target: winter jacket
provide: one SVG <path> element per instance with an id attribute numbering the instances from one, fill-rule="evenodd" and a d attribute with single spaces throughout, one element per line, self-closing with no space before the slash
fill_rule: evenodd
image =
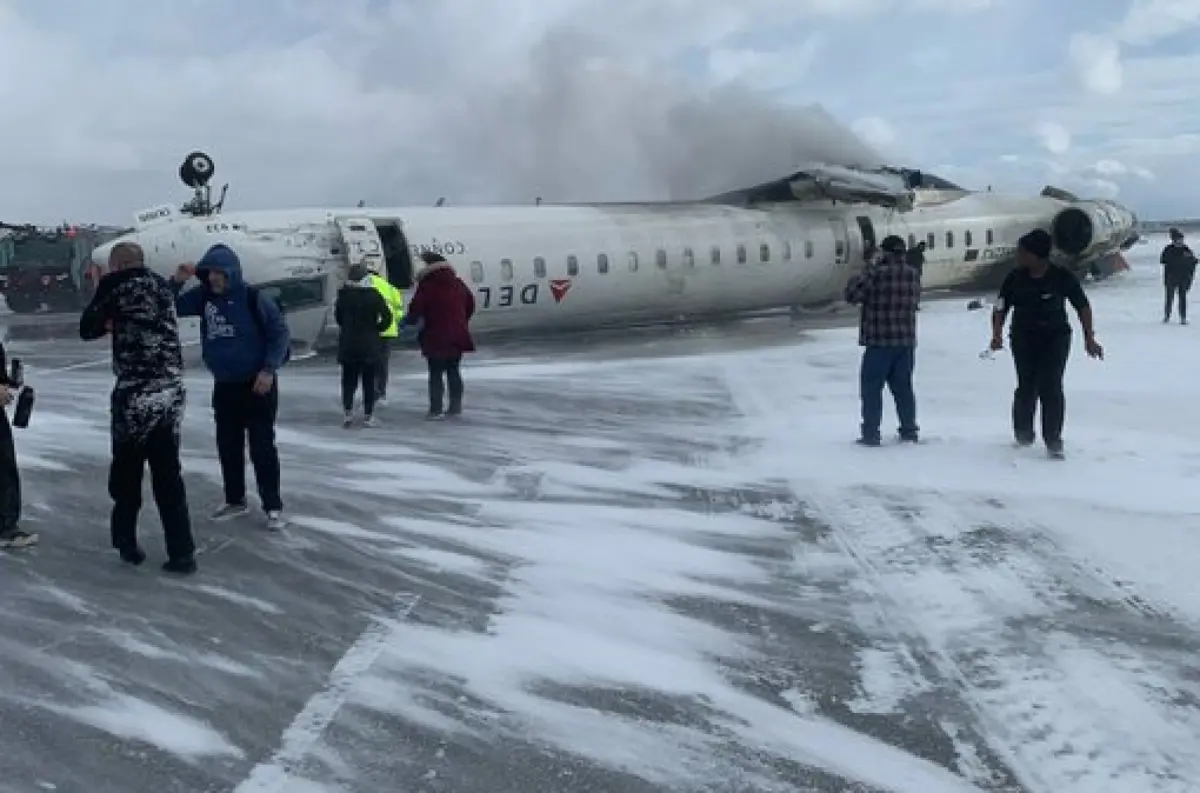
<path id="1" fill-rule="evenodd" d="M 339 291 L 335 301 L 334 312 L 336 321 L 339 326 L 338 353 L 338 362 L 343 365 L 349 364 L 370 365 L 377 363 L 381 358 L 384 342 L 380 334 L 393 324 L 393 316 L 383 296 L 374 286 L 370 277 L 357 282 L 347 282 Z"/>
<path id="2" fill-rule="evenodd" d="M 79 327 L 82 340 L 99 339 L 111 330 L 113 367 L 116 380 L 111 398 L 112 430 L 115 440 L 137 443 L 143 440 L 164 421 L 172 423 L 177 433 L 181 425 L 186 394 L 183 382 L 182 356 L 174 294 L 167 280 L 143 267 L 117 271 L 103 276 L 91 301 L 81 315 Z"/>
<path id="3" fill-rule="evenodd" d="M 859 345 L 866 347 L 915 347 L 917 343 L 917 312 L 921 293 L 920 277 L 916 269 L 902 259 L 885 259 L 883 263 L 869 267 L 848 281 L 844 294 L 846 302 L 860 306 Z"/>
<path id="4" fill-rule="evenodd" d="M 1182 286 L 1186 289 L 1190 288 L 1195 274 L 1197 259 L 1189 247 L 1184 244 L 1169 244 L 1163 249 L 1159 262 L 1164 266 L 1163 275 L 1165 284 L 1171 286 Z"/>
<path id="5" fill-rule="evenodd" d="M 378 291 L 383 298 L 392 316 L 392 320 L 388 327 L 383 330 L 381 334 L 384 338 L 396 338 L 398 334 L 398 327 L 404 315 L 403 293 L 393 286 L 383 277 L 372 273 L 369 277 L 371 286 Z"/>
<path id="6" fill-rule="evenodd" d="M 416 290 L 404 317 L 405 325 L 415 325 L 424 320 L 424 326 L 418 337 L 422 353 L 428 359 L 454 358 L 476 350 L 469 329 L 469 322 L 475 311 L 475 301 L 472 291 L 455 273 L 451 265 L 445 262 L 439 262 L 425 268 L 418 273 Z"/>
<path id="7" fill-rule="evenodd" d="M 258 306 L 251 306 L 239 258 L 233 250 L 221 243 L 211 247 L 196 265 L 196 276 L 201 282 L 198 287 L 181 293 L 182 285 L 173 281 L 179 317 L 200 316 L 203 360 L 217 382 L 249 382 L 262 372 L 273 374 L 284 364 L 290 345 L 290 336 L 286 322 L 277 304 L 260 292 L 256 292 Z M 220 294 L 213 293 L 208 283 L 208 273 L 212 270 L 224 272 L 227 278 L 226 290 Z M 259 311 L 260 323 L 253 314 Z"/>

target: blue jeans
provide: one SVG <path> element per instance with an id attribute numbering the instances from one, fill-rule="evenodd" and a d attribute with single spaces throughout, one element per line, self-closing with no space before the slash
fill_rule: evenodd
<path id="1" fill-rule="evenodd" d="M 883 389 L 886 383 L 894 398 L 901 436 L 916 436 L 919 429 L 916 422 L 916 399 L 912 381 L 915 364 L 915 347 L 865 347 L 862 357 L 860 375 L 860 394 L 862 410 L 861 437 L 866 440 L 877 441 L 880 437 L 880 429 L 883 413 Z"/>

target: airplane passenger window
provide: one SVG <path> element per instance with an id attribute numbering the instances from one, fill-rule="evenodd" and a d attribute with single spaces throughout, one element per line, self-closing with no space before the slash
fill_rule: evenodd
<path id="1" fill-rule="evenodd" d="M 659 249 L 656 253 L 656 264 L 661 269 L 666 269 L 668 265 L 668 258 L 665 250 Z"/>
<path id="2" fill-rule="evenodd" d="M 597 269 L 599 273 L 604 274 L 608 273 L 609 269 L 609 260 L 607 254 L 600 253 L 597 258 Z"/>
<path id="3" fill-rule="evenodd" d="M 969 248 L 972 244 L 972 234 L 970 230 L 964 231 L 964 245 Z"/>
<path id="4" fill-rule="evenodd" d="M 471 278 L 473 282 L 478 283 L 482 282 L 484 279 L 484 271 L 482 262 L 478 261 L 471 261 L 470 268 Z"/>
<path id="5" fill-rule="evenodd" d="M 739 244 L 736 249 L 737 260 L 738 264 L 745 264 L 747 260 L 747 256 L 746 249 L 744 245 Z"/>
<path id="6" fill-rule="evenodd" d="M 714 265 L 719 265 L 721 262 L 721 250 L 719 246 L 712 246 L 710 253 L 711 263 Z"/>
<path id="7" fill-rule="evenodd" d="M 534 268 L 535 278 L 546 278 L 546 263 L 544 257 L 535 257 L 534 262 Z"/>
<path id="8" fill-rule="evenodd" d="M 770 259 L 770 249 L 769 244 L 760 244 L 759 253 L 759 261 L 762 263 L 767 263 Z"/>
<path id="9" fill-rule="evenodd" d="M 792 257 L 792 247 L 790 241 L 784 241 L 782 251 L 782 257 L 784 261 L 790 261 Z"/>
<path id="10" fill-rule="evenodd" d="M 630 252 L 628 255 L 628 269 L 632 272 L 637 272 L 639 263 L 637 252 Z"/>
<path id="11" fill-rule="evenodd" d="M 927 236 L 927 249 L 931 250 L 935 249 L 936 245 L 936 236 L 934 232 L 929 232 Z"/>
<path id="12" fill-rule="evenodd" d="M 567 274 L 570 276 L 577 276 L 579 272 L 579 267 L 578 258 L 574 255 L 569 255 L 567 258 Z"/>
<path id="13" fill-rule="evenodd" d="M 685 267 L 692 268 L 695 266 L 695 260 L 693 251 L 690 247 L 683 250 L 683 262 Z"/>
<path id="14" fill-rule="evenodd" d="M 991 246 L 994 241 L 994 235 L 992 229 L 987 229 L 985 235 L 986 245 Z"/>
<path id="15" fill-rule="evenodd" d="M 954 237 L 953 232 L 947 231 L 945 235 L 946 243 L 946 248 L 952 248 L 954 245 Z"/>
<path id="16" fill-rule="evenodd" d="M 513 265 L 511 259 L 501 259 L 501 276 L 502 280 L 507 282 L 513 280 Z"/>
<path id="17" fill-rule="evenodd" d="M 804 244 L 805 254 L 805 258 L 809 259 L 813 258 L 814 254 L 814 246 L 812 240 L 806 240 Z"/>
<path id="18" fill-rule="evenodd" d="M 845 242 L 842 240 L 837 240 L 835 244 L 835 255 L 840 257 L 845 255 Z"/>

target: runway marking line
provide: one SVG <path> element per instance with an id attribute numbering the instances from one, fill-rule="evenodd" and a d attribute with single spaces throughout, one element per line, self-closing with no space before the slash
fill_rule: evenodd
<path id="1" fill-rule="evenodd" d="M 231 793 L 282 793 L 296 769 L 316 745 L 333 722 L 360 678 L 374 665 L 382 653 L 395 639 L 399 623 L 406 620 L 422 599 L 418 593 L 402 593 L 395 597 L 393 615 L 387 620 L 375 618 L 343 655 L 331 671 L 323 688 L 310 698 L 282 734 L 279 747 L 271 756 L 254 767 L 248 777 L 235 788 Z"/>

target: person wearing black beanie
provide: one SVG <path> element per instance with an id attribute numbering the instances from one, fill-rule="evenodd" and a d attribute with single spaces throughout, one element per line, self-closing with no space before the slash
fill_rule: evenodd
<path id="1" fill-rule="evenodd" d="M 1003 350 L 1003 330 L 1010 311 L 1014 314 L 1008 338 L 1018 380 L 1012 406 L 1013 432 L 1018 445 L 1027 446 L 1035 442 L 1034 415 L 1040 402 L 1042 437 L 1049 455 L 1061 459 L 1064 455 L 1062 433 L 1065 417 L 1064 375 L 1071 347 L 1072 331 L 1065 307 L 1068 301 L 1077 313 L 1084 335 L 1085 350 L 1090 357 L 1103 359 L 1103 348 L 1095 339 L 1091 305 L 1077 277 L 1069 270 L 1050 262 L 1053 245 L 1050 235 L 1042 229 L 1034 229 L 1018 239 L 1016 268 L 1008 274 L 1001 287 L 992 316 L 991 351 Z"/>

